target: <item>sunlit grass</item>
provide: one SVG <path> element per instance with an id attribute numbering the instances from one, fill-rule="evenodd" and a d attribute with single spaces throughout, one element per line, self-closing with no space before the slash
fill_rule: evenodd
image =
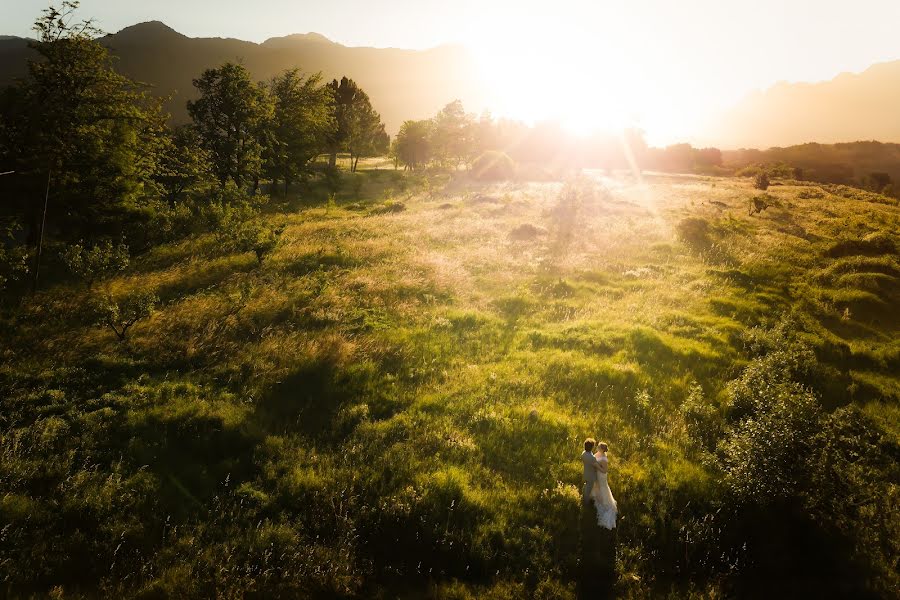
<path id="1" fill-rule="evenodd" d="M 21 448 L 65 446 L 72 422 L 98 423 L 124 444 L 127 465 L 149 465 L 150 480 L 128 484 L 160 489 L 182 519 L 208 509 L 226 475 L 239 497 L 268 518 L 266 535 L 291 548 L 309 542 L 320 560 L 360 561 L 362 574 L 389 568 L 421 582 L 431 574 L 434 597 L 468 597 L 492 588 L 499 598 L 523 588 L 523 569 L 544 569 L 542 585 L 570 594 L 576 556 L 566 537 L 577 536 L 580 439 L 592 434 L 611 443 L 611 484 L 626 518 L 619 530 L 623 594 L 650 590 L 652 560 L 643 554 L 648 530 L 662 537 L 673 519 L 682 518 L 691 499 L 713 496 L 719 475 L 690 439 L 680 409 L 697 385 L 716 412 L 725 387 L 747 361 L 743 332 L 750 326 L 775 324 L 784 312 L 797 312 L 824 364 L 850 370 L 833 404 L 856 402 L 897 437 L 897 323 L 887 307 L 897 305 L 897 255 L 829 258 L 825 255 L 850 227 L 857 237 L 881 230 L 896 238 L 900 222 L 893 206 L 835 197 L 803 198 L 801 185 L 772 188 L 782 207 L 749 217 L 746 204 L 756 191 L 740 180 L 653 177 L 643 184 L 590 176 L 575 182 L 476 184 L 462 178 L 430 184 L 390 172 L 363 172 L 359 199 L 345 191 L 335 207 L 299 197 L 266 208 L 286 226 L 278 248 L 260 265 L 252 254 L 228 254 L 203 235 L 155 249 L 105 286 L 115 294 L 141 288 L 157 292 L 163 304 L 123 342 L 84 319 L 50 319 L 53 312 L 75 315 L 90 293 L 64 286 L 45 293 L 46 307 L 26 314 L 3 345 L 7 377 L 32 377 L 45 389 L 37 403 L 51 413 L 39 426 L 2 440 L 10 478 L 24 480 L 34 466 Z M 687 217 L 707 221 L 708 245 L 693 245 L 678 237 L 678 223 Z M 14 491 L 2 498 L 3 514 L 25 515 L 45 500 Z M 164 589 L 190 576 L 171 562 L 154 580 Z M 327 593 L 359 592 L 359 581 L 341 571 Z M 68 380 L 64 369 L 81 369 L 86 355 L 96 356 L 79 384 Z M 388 197 L 404 201 L 403 212 L 370 211 Z M 569 185 L 589 199 L 571 206 L 562 202 Z M 67 461 L 58 471 L 81 473 L 83 468 Z M 509 235 L 526 224 L 531 237 Z M 98 439 L 83 437 L 80 444 L 102 446 Z M 68 402 L 89 406 L 77 415 Z M 477 584 L 450 583 L 471 576 Z"/>

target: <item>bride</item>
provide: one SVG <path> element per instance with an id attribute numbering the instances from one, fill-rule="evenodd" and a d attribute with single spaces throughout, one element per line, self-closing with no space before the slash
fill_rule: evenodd
<path id="1" fill-rule="evenodd" d="M 608 446 L 604 441 L 598 444 L 599 450 L 594 455 L 598 463 L 597 472 L 597 479 L 594 483 L 590 495 L 594 502 L 597 513 L 598 525 L 610 530 L 616 527 L 617 504 L 608 484 L 608 459 L 607 454 Z"/>

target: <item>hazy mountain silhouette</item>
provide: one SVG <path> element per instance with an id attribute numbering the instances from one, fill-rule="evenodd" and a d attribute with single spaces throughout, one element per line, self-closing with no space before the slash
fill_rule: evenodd
<path id="1" fill-rule="evenodd" d="M 725 148 L 786 146 L 810 142 L 833 143 L 861 140 L 877 140 L 887 142 L 900 142 L 900 119 L 897 115 L 897 108 L 900 104 L 900 60 L 877 64 L 858 74 L 844 73 L 829 81 L 817 83 L 779 83 L 765 91 L 752 94 L 715 120 L 704 133 L 703 139 Z"/>
<path id="2" fill-rule="evenodd" d="M 156 94 L 172 97 L 165 105 L 177 123 L 188 120 L 185 103 L 196 96 L 192 81 L 206 68 L 217 66 L 226 61 L 242 62 L 258 80 L 265 80 L 288 68 L 298 67 L 308 73 L 321 71 L 328 80 L 346 75 L 355 80 L 366 91 L 392 133 L 396 132 L 403 120 L 431 116 L 446 104 L 457 98 L 462 99 L 469 110 L 480 111 L 484 104 L 482 87 L 477 78 L 478 70 L 469 53 L 462 46 L 443 46 L 421 51 L 386 48 L 346 47 L 316 33 L 299 34 L 270 39 L 260 44 L 234 39 L 212 38 L 190 38 L 157 21 L 134 25 L 102 39 L 118 58 L 117 69 L 134 79 L 150 84 Z M 0 39 L 0 86 L 26 74 L 26 59 L 31 54 L 26 41 L 20 38 Z"/>

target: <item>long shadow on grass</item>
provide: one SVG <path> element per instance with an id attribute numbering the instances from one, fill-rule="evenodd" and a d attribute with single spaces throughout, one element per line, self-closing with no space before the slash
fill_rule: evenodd
<path id="1" fill-rule="evenodd" d="M 365 376 L 349 373 L 329 357 L 316 359 L 302 366 L 273 386 L 257 405 L 255 417 L 260 425 L 266 430 L 278 433 L 299 433 L 323 443 L 335 442 L 347 433 L 336 418 L 341 409 L 363 394 L 366 382 Z"/>
<path id="2" fill-rule="evenodd" d="M 287 273 L 296 276 L 304 276 L 320 270 L 343 269 L 348 269 L 360 266 L 363 263 L 348 253 L 334 252 L 326 252 L 321 250 L 317 252 L 305 254 L 295 258 L 281 265 L 280 268 Z"/>

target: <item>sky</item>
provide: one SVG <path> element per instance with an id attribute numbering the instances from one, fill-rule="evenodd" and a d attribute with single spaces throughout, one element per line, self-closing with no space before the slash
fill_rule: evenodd
<path id="1" fill-rule="evenodd" d="M 230 37 L 259 42 L 271 37 L 315 31 L 345 45 L 423 49 L 447 43 L 460 43 L 472 48 L 486 72 L 504 92 L 495 96 L 493 112 L 520 118 L 557 118 L 578 126 L 594 114 L 597 127 L 632 122 L 664 138 L 683 136 L 710 112 L 727 108 L 751 91 L 764 89 L 780 81 L 822 81 L 844 72 L 860 72 L 872 64 L 900 58 L 900 0 L 759 0 L 740 2 L 725 0 L 504 0 L 366 0 L 83 0 L 81 14 L 94 17 L 101 28 L 111 33 L 139 21 L 160 20 L 182 33 L 193 37 Z M 3 0 L 0 4 L 0 34 L 27 36 L 35 16 L 49 4 L 46 0 Z"/>

